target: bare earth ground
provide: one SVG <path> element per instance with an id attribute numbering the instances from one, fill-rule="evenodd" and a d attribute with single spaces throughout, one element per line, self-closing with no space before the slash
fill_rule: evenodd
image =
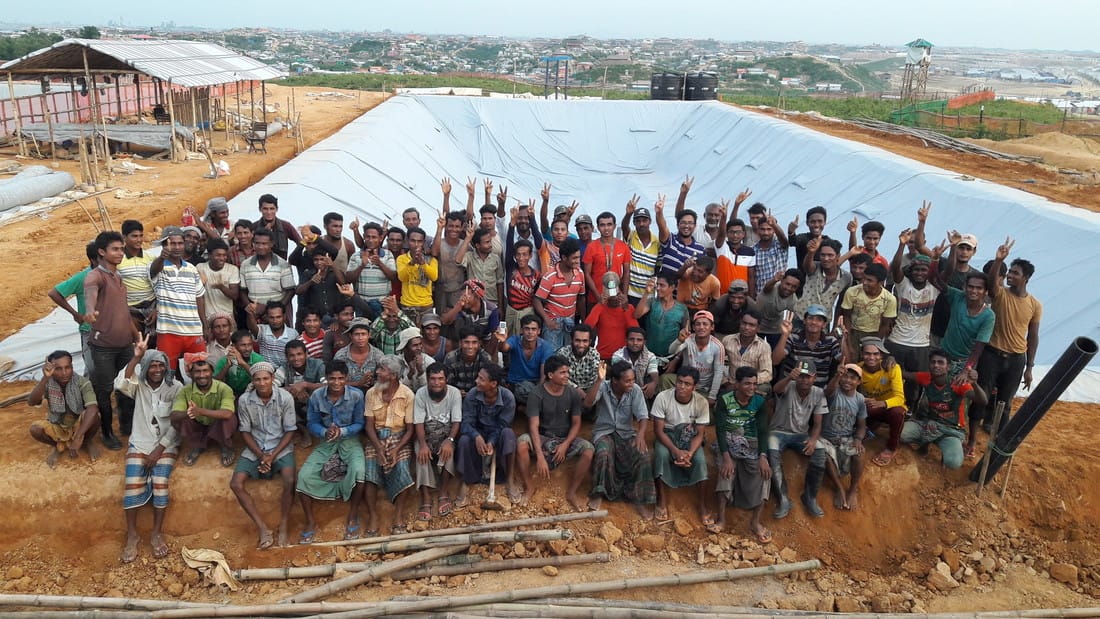
<path id="1" fill-rule="evenodd" d="M 527 556 L 610 550 L 612 564 L 562 568 L 557 577 L 538 570 L 368 585 L 336 599 L 379 600 L 398 595 L 459 595 L 546 585 L 665 574 L 704 568 L 726 568 L 819 558 L 826 568 L 803 576 L 606 594 L 609 598 L 828 610 L 937 611 L 1094 606 L 1100 595 L 1100 492 L 1092 481 L 1100 472 L 1100 447 L 1091 438 L 1100 419 L 1100 407 L 1059 402 L 1019 451 L 1005 500 L 997 497 L 1005 472 L 979 501 L 965 478 L 970 469 L 944 473 L 935 450 L 924 458 L 904 447 L 891 467 L 868 466 L 859 511 L 839 512 L 831 507 L 828 483 L 820 498 L 828 514 L 813 521 L 797 506 L 786 521 L 771 521 L 769 505 L 764 522 L 776 534 L 773 543 L 762 547 L 744 537 L 748 515 L 733 511 L 728 533 L 708 536 L 696 521 L 693 492 L 677 491 L 671 497 L 672 522 L 639 522 L 629 505 L 609 504 L 611 528 L 596 520 L 569 524 L 578 536 L 564 548 L 530 543 L 517 550 Z M 118 561 L 125 530 L 121 507 L 123 454 L 108 451 L 98 463 L 64 458 L 54 472 L 43 463 L 46 449 L 30 440 L 26 428 L 44 414 L 21 403 L 0 411 L 7 420 L 0 432 L 0 591 L 247 603 L 277 600 L 322 582 L 318 580 L 252 582 L 234 595 L 206 587 L 178 556 L 182 546 L 223 551 L 233 568 L 315 565 L 336 561 L 376 559 L 346 547 L 292 547 L 257 552 L 255 532 L 228 489 L 229 473 L 209 453 L 193 468 L 180 467 L 174 472 L 166 529 L 172 554 L 160 562 L 151 559 L 147 536 L 151 515 L 143 513 L 139 523 L 146 536 L 138 562 L 123 566 Z M 14 292 L 0 300 L 0 327 L 7 334 L 48 311 L 44 291 L 79 265 L 80 249 L 92 230 L 78 206 L 51 213 L 46 224 L 37 219 L 5 228 L 0 259 L 16 264 L 31 253 L 15 240 L 27 235 L 49 246 L 60 260 L 0 274 L 0 284 Z M 120 180 L 123 187 L 157 191 L 151 200 L 107 201 L 116 224 L 129 215 L 163 226 L 186 205 L 200 206 L 212 195 L 233 195 L 294 154 L 292 139 L 275 138 L 267 157 L 241 154 L 227 156 L 234 174 L 217 181 L 202 180 L 206 163 L 154 164 L 158 169 Z M 562 491 L 573 466 L 555 472 L 547 489 L 529 504 L 502 516 L 477 508 L 486 489 L 474 489 L 470 507 L 431 524 L 442 527 L 567 510 Z M 307 102 L 298 88 L 308 144 L 327 136 L 361 112 L 354 99 Z M 908 141 L 848 131 L 847 137 L 877 143 L 900 153 L 972 173 L 981 169 L 1030 176 L 1031 172 L 920 148 Z M 324 505 L 319 511 L 319 541 L 340 538 L 344 505 Z M 963 583 L 950 591 L 933 591 L 926 576 L 942 560 Z M 276 518 L 278 483 L 250 485 L 271 525 Z M 793 497 L 801 491 L 802 465 L 790 456 L 786 464 Z M 480 547 L 482 555 L 517 556 L 515 546 Z M 0 385 L 0 399 L 28 390 L 26 383 Z M 303 522 L 297 506 L 290 523 L 295 537 Z M 832 134 L 837 126 L 804 120 Z M 872 454 L 883 447 L 880 437 L 867 446 Z M 389 525 L 391 510 L 382 506 L 382 525 Z M 286 90 L 269 86 L 278 101 Z"/>

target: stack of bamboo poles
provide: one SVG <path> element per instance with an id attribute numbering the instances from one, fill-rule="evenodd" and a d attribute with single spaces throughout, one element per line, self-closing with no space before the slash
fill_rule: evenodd
<path id="1" fill-rule="evenodd" d="M 935 131 L 906 126 L 870 119 L 856 119 L 845 121 L 846 123 L 894 135 L 899 135 L 917 138 L 925 145 L 953 151 L 986 156 L 999 160 L 1011 161 L 1038 162 L 1043 159 L 1037 157 L 1008 154 L 979 146 L 965 141 L 956 139 Z"/>

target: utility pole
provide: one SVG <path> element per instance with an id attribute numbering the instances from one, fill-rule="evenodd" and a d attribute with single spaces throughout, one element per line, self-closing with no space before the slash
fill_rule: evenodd
<path id="1" fill-rule="evenodd" d="M 605 65 L 603 79 L 603 86 L 601 98 L 606 99 L 607 75 L 608 71 L 608 67 L 609 66 Z"/>
<path id="2" fill-rule="evenodd" d="M 513 57 L 513 99 L 516 98 L 517 80 L 518 79 L 517 58 Z"/>

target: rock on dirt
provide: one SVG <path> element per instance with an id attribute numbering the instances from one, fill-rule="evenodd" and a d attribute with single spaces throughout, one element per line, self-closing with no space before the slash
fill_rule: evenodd
<path id="1" fill-rule="evenodd" d="M 586 537 L 582 542 L 582 544 L 586 553 L 591 553 L 608 552 L 609 546 L 608 542 L 602 538 Z"/>
<path id="2" fill-rule="evenodd" d="M 929 572 L 927 579 L 928 588 L 938 591 L 944 592 L 952 590 L 960 586 L 959 582 L 954 579 L 951 574 L 950 568 L 945 562 L 940 562 L 934 569 Z"/>
<path id="3" fill-rule="evenodd" d="M 1065 563 L 1055 563 L 1050 566 L 1049 571 L 1051 577 L 1058 581 L 1074 587 L 1078 585 L 1078 579 L 1079 571 L 1076 565 Z"/>
<path id="4" fill-rule="evenodd" d="M 677 534 L 683 537 L 690 536 L 694 530 L 691 524 L 686 519 L 678 518 L 673 521 L 673 528 Z"/>
<path id="5" fill-rule="evenodd" d="M 547 576 L 553 577 L 558 575 L 559 571 L 557 567 L 549 565 L 542 567 L 542 572 Z"/>
<path id="6" fill-rule="evenodd" d="M 863 607 L 862 602 L 857 598 L 845 596 L 837 597 L 835 601 L 836 611 L 841 612 L 848 613 L 863 612 Z"/>
<path id="7" fill-rule="evenodd" d="M 623 533 L 620 529 L 610 522 L 604 522 L 600 528 L 599 534 L 602 539 L 606 541 L 609 546 L 615 544 L 622 539 Z"/>
<path id="8" fill-rule="evenodd" d="M 636 537 L 633 541 L 635 547 L 639 550 L 654 552 L 663 550 L 666 544 L 666 540 L 665 536 L 648 534 Z"/>

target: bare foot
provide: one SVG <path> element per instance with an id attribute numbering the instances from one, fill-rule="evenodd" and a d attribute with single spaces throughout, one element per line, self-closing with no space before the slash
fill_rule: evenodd
<path id="1" fill-rule="evenodd" d="M 140 541 L 140 537 L 136 535 L 128 535 L 125 545 L 120 558 L 123 563 L 131 563 L 137 558 L 138 552 L 138 548 Z"/>
<path id="2" fill-rule="evenodd" d="M 569 493 L 565 496 L 570 505 L 577 511 L 583 511 L 587 508 L 586 504 L 582 502 L 576 497 L 575 493 Z"/>
<path id="3" fill-rule="evenodd" d="M 286 547 L 288 544 L 288 536 L 287 525 L 285 524 L 281 524 L 278 530 L 277 541 L 279 547 Z"/>
<path id="4" fill-rule="evenodd" d="M 658 506 L 655 512 L 655 516 L 658 521 L 665 521 L 669 520 L 669 514 L 667 506 Z"/>
<path id="5" fill-rule="evenodd" d="M 836 509 L 847 509 L 848 504 L 847 499 L 844 492 L 842 488 L 837 488 L 834 493 L 834 497 L 833 504 Z"/>
<path id="6" fill-rule="evenodd" d="M 89 441 L 87 444 L 87 450 L 89 458 L 92 463 L 96 462 L 99 458 L 101 453 L 99 447 L 93 442 Z"/>
<path id="7" fill-rule="evenodd" d="M 153 556 L 158 559 L 166 557 L 169 553 L 169 548 L 160 532 L 152 535 L 151 539 L 151 543 L 153 550 Z"/>
<path id="8" fill-rule="evenodd" d="M 51 448 L 45 460 L 48 466 L 52 469 L 56 468 L 60 453 L 56 448 Z"/>
<path id="9" fill-rule="evenodd" d="M 602 503 L 602 497 L 597 496 L 589 498 L 587 505 L 587 509 L 590 511 L 596 511 L 600 510 Z"/>
<path id="10" fill-rule="evenodd" d="M 265 550 L 273 546 L 274 542 L 273 536 L 270 530 L 265 529 L 260 532 L 259 538 L 258 549 Z"/>
<path id="11" fill-rule="evenodd" d="M 519 489 L 510 485 L 507 488 L 507 495 L 509 499 L 513 504 L 524 505 L 527 503 L 527 499 L 524 493 Z"/>
<path id="12" fill-rule="evenodd" d="M 858 508 L 859 500 L 859 493 L 858 488 L 851 488 L 848 493 L 846 509 L 854 511 Z"/>

